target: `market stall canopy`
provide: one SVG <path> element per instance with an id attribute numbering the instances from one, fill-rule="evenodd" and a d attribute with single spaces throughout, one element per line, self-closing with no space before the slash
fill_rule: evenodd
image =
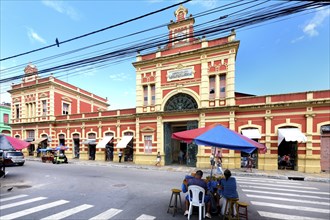
<path id="1" fill-rule="evenodd" d="M 96 145 L 96 140 L 94 139 L 88 139 L 84 141 L 83 140 L 82 144 L 89 145 Z"/>
<path id="2" fill-rule="evenodd" d="M 0 149 L 5 150 L 2 148 L 10 148 L 16 150 L 21 150 L 28 147 L 31 144 L 27 142 L 16 138 L 11 137 L 6 135 L 0 134 Z M 9 143 L 9 147 L 8 145 Z"/>
<path id="3" fill-rule="evenodd" d="M 301 132 L 299 128 L 282 128 L 278 129 L 278 145 L 280 145 L 283 140 L 287 141 L 288 142 L 292 141 L 293 142 L 297 141 L 299 143 L 304 143 L 307 141 L 307 137 Z"/>
<path id="4" fill-rule="evenodd" d="M 128 143 L 132 140 L 133 136 L 123 136 L 119 143 L 118 143 L 116 147 L 120 149 L 125 148 L 126 148 Z"/>
<path id="5" fill-rule="evenodd" d="M 52 149 L 54 150 L 66 150 L 69 148 L 66 146 L 58 146 L 54 148 Z"/>
<path id="6" fill-rule="evenodd" d="M 54 151 L 53 150 L 53 148 L 42 148 L 37 150 L 40 152 Z"/>
<path id="7" fill-rule="evenodd" d="M 105 148 L 108 143 L 113 139 L 113 136 L 106 136 L 95 146 L 98 148 Z"/>
<path id="8" fill-rule="evenodd" d="M 31 144 L 37 145 L 43 141 L 48 139 L 46 138 L 37 138 L 37 139 L 31 142 Z"/>
<path id="9" fill-rule="evenodd" d="M 35 139 L 30 137 L 28 138 L 27 138 L 23 141 L 29 142 L 33 142 L 34 140 Z"/>
<path id="10" fill-rule="evenodd" d="M 244 129 L 240 131 L 243 133 L 241 134 L 251 139 L 260 139 L 261 137 L 261 133 L 260 135 L 259 129 Z"/>
<path id="11" fill-rule="evenodd" d="M 5 136 L 6 135 L 1 134 L 0 137 L 0 150 L 14 150 L 14 149 L 10 143 Z"/>
<path id="12" fill-rule="evenodd" d="M 189 143 L 193 142 L 198 145 L 202 145 L 214 147 L 224 148 L 232 150 L 237 150 L 242 151 L 247 153 L 251 153 L 257 148 L 263 153 L 267 151 L 267 148 L 263 145 L 244 136 L 240 134 L 221 125 L 214 125 L 190 130 L 179 132 L 173 133 L 172 136 L 173 139 L 181 140 Z"/>

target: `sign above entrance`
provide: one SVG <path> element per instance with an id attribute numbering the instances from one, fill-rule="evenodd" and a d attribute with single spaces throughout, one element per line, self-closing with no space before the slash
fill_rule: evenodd
<path id="1" fill-rule="evenodd" d="M 169 70 L 167 74 L 167 81 L 182 80 L 180 79 L 194 78 L 194 72 L 193 67 L 189 67 L 191 68 L 177 69 L 173 70 Z"/>

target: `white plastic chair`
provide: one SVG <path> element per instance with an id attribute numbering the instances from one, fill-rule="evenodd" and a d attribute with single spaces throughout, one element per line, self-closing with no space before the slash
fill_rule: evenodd
<path id="1" fill-rule="evenodd" d="M 188 187 L 188 197 L 190 205 L 189 204 L 189 209 L 188 220 L 189 220 L 193 210 L 193 206 L 195 206 L 199 207 L 199 220 L 202 220 L 202 208 L 203 210 L 203 218 L 205 218 L 205 204 L 204 200 L 205 194 L 205 189 L 199 186 L 193 185 L 192 185 Z"/>

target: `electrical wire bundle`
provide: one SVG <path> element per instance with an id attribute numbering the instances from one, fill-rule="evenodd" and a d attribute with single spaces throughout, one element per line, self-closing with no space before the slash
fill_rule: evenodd
<path id="1" fill-rule="evenodd" d="M 111 65 L 133 59 L 137 52 L 149 53 L 154 52 L 156 48 L 164 48 L 168 44 L 182 39 L 176 39 L 169 42 L 168 33 L 158 35 L 133 41 L 113 47 L 94 51 L 81 55 L 75 56 L 54 62 L 55 59 L 61 58 L 89 49 L 127 38 L 146 33 L 153 30 L 166 27 L 168 23 L 160 25 L 123 36 L 73 50 L 34 61 L 31 63 L 38 64 L 46 63 L 38 67 L 49 66 L 38 71 L 38 76 L 46 76 L 52 73 L 60 78 L 68 75 L 72 76 L 88 71 L 105 68 Z M 246 1 L 240 0 L 196 14 L 194 18 L 202 17 L 212 14 L 216 15 L 220 12 L 236 9 L 236 10 L 206 22 L 194 26 L 194 36 L 189 36 L 195 38 L 203 38 L 201 37 L 215 38 L 227 33 L 232 29 L 239 30 L 256 27 L 266 23 L 270 21 L 275 22 L 286 19 L 303 12 L 310 13 L 319 8 L 329 5 L 329 3 L 324 1 L 280 1 L 269 5 L 265 5 L 270 1 Z M 117 24 L 89 33 L 38 49 L 2 59 L 0 61 L 8 60 L 13 58 L 53 47 L 95 34 L 108 29 L 116 27 L 141 18 L 176 6 L 191 1 L 187 0 L 178 4 L 173 5 Z M 18 74 L 25 64 L 21 64 L 13 67 L 1 70 L 1 74 L 0 83 L 6 83 L 21 79 L 26 74 Z"/>

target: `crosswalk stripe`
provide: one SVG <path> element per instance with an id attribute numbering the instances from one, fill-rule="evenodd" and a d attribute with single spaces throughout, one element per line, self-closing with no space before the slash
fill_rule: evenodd
<path id="1" fill-rule="evenodd" d="M 320 205 L 324 205 L 329 206 L 330 204 L 330 203 L 326 202 L 312 201 L 308 200 L 296 199 L 285 198 L 279 197 L 266 196 L 254 195 L 248 194 L 245 196 L 255 198 L 267 199 L 283 201 L 287 201 L 301 203 L 316 204 Z"/>
<path id="2" fill-rule="evenodd" d="M 278 219 L 295 220 L 329 220 L 327 219 L 319 218 L 309 217 L 293 215 L 289 215 L 276 213 L 270 212 L 258 211 L 259 215 L 263 217 Z"/>
<path id="3" fill-rule="evenodd" d="M 312 194 L 328 195 L 330 194 L 326 192 L 312 191 L 297 190 L 289 189 L 280 188 L 266 187 L 260 186 L 244 185 L 238 185 L 241 187 L 253 188 L 260 189 L 272 190 L 279 191 L 283 191 L 298 192 Z"/>
<path id="4" fill-rule="evenodd" d="M 67 203 L 70 201 L 62 200 L 58 200 L 60 201 L 57 201 L 50 203 L 38 206 L 28 209 L 27 209 L 17 212 L 8 215 L 2 216 L 0 218 L 2 220 L 6 220 L 18 218 L 23 216 L 27 215 L 44 210 L 50 208 Z"/>
<path id="5" fill-rule="evenodd" d="M 109 219 L 118 214 L 123 211 L 119 209 L 117 209 L 112 208 L 92 218 L 89 219 L 92 220 L 105 220 Z"/>
<path id="6" fill-rule="evenodd" d="M 143 214 L 137 218 L 135 219 L 138 220 L 152 220 L 156 218 L 153 216 Z"/>
<path id="7" fill-rule="evenodd" d="M 280 185 L 276 184 L 260 183 L 245 182 L 239 181 L 239 184 L 243 183 L 244 184 L 256 185 L 267 186 L 273 186 L 277 187 Z M 318 190 L 317 188 L 313 187 L 309 187 L 299 186 L 300 189 L 309 189 Z M 281 185 L 281 187 L 286 188 L 297 188 L 297 186 Z"/>
<path id="8" fill-rule="evenodd" d="M 36 198 L 25 200 L 18 202 L 12 203 L 5 205 L 0 205 L 0 210 L 1 210 L 14 207 L 21 205 L 27 204 L 30 203 L 37 201 L 43 200 L 47 198 L 48 197 L 38 197 Z"/>
<path id="9" fill-rule="evenodd" d="M 21 194 L 21 195 L 14 196 L 0 199 L 0 203 L 7 201 L 13 200 L 18 198 L 22 198 L 28 196 L 28 195 Z"/>
<path id="10" fill-rule="evenodd" d="M 246 180 L 249 181 L 263 182 L 276 183 L 284 183 L 290 185 L 302 185 L 301 183 L 297 182 L 291 182 L 287 180 L 281 180 L 273 179 L 269 179 L 253 178 L 249 178 L 239 177 L 235 177 L 237 181 L 238 182 Z"/>
<path id="11" fill-rule="evenodd" d="M 81 211 L 83 211 L 92 207 L 94 206 L 92 205 L 85 204 L 67 210 L 50 216 L 40 219 L 43 220 L 52 220 L 56 219 L 57 220 L 62 219 L 77 213 Z"/>
<path id="12" fill-rule="evenodd" d="M 254 201 L 250 201 L 252 205 L 263 206 L 271 207 L 276 208 L 287 209 L 303 211 L 313 212 L 322 213 L 330 213 L 330 211 L 327 209 L 314 208 L 310 207 L 302 206 L 298 206 L 284 205 L 273 203 L 260 202 Z"/>
<path id="13" fill-rule="evenodd" d="M 298 197 L 302 198 L 301 197 L 317 199 L 326 200 L 330 200 L 330 198 L 317 196 L 310 195 L 294 194 L 285 192 L 285 193 L 276 192 L 262 191 L 256 190 L 242 189 L 243 192 L 249 192 L 254 193 L 267 194 L 278 195 L 287 196 Z"/>

